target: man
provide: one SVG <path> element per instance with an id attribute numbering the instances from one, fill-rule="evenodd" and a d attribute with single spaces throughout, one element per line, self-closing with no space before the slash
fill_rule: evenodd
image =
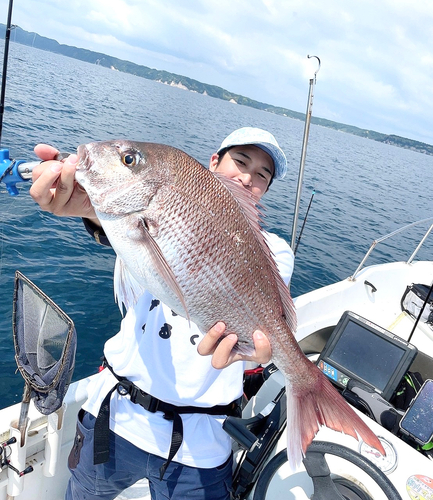
<path id="1" fill-rule="evenodd" d="M 244 364 L 235 361 L 250 360 L 260 363 L 269 361 L 271 353 L 269 343 L 264 335 L 258 331 L 253 334 L 255 350 L 251 357 L 232 352 L 238 338 L 231 334 L 220 341 L 225 325 L 219 322 L 205 335 L 184 318 L 177 316 L 166 306 L 148 293 L 144 293 L 124 317 L 118 334 L 106 342 L 104 352 L 108 367 L 96 377 L 89 388 L 89 397 L 79 415 L 76 440 L 68 462 L 73 476 L 68 484 L 67 499 L 112 499 L 131 484 L 144 477 L 148 477 L 152 498 L 226 500 L 230 498 L 232 467 L 230 439 L 222 429 L 222 422 L 235 401 L 241 396 Z M 273 180 L 284 177 L 287 169 L 286 159 L 272 134 L 260 129 L 245 127 L 230 134 L 210 160 L 209 168 L 238 182 L 258 200 L 264 195 Z M 103 232 L 85 191 L 74 181 L 76 155 L 72 155 L 64 162 L 45 162 L 33 172 L 34 178 L 31 194 L 41 207 L 58 215 L 82 216 L 89 232 L 100 242 L 105 242 Z M 266 239 L 274 254 L 280 272 L 286 283 L 290 280 L 294 257 L 289 245 L 275 235 L 267 234 Z M 52 159 L 58 150 L 40 144 L 35 150 L 42 160 Z M 109 408 L 109 438 L 108 445 L 100 430 L 108 414 L 100 409 Z M 126 393 L 124 379 L 139 389 Z M 134 404 L 136 391 L 143 395 Z M 99 461 L 100 452 L 105 458 Z"/>

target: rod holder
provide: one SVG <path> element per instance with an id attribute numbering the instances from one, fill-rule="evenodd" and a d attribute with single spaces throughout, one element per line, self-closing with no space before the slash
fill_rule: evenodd
<path id="1" fill-rule="evenodd" d="M 27 418 L 25 429 L 23 433 L 23 439 L 21 431 L 18 428 L 18 422 L 16 421 L 12 422 L 10 428 L 10 438 L 16 438 L 16 443 L 10 445 L 10 455 L 8 459 L 11 467 L 8 468 L 8 477 L 7 494 L 12 497 L 18 496 L 22 492 L 24 479 L 24 474 L 18 473 L 21 471 L 25 471 L 26 467 L 26 456 L 30 419 Z"/>
<path id="2" fill-rule="evenodd" d="M 64 416 L 66 409 L 66 405 L 64 404 L 57 411 L 49 415 L 47 422 L 47 435 L 45 447 L 45 462 L 43 468 L 43 474 L 47 477 L 53 477 L 55 474 L 57 466 L 58 458 L 60 454 L 62 441 Z"/>

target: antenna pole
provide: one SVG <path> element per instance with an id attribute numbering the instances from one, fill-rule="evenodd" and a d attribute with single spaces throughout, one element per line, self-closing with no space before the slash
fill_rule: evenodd
<path id="1" fill-rule="evenodd" d="M 307 148 L 309 131 L 312 111 L 313 97 L 313 88 L 316 81 L 316 76 L 320 68 L 321 63 L 319 57 L 307 55 L 308 58 L 316 58 L 319 64 L 318 68 L 314 74 L 314 78 L 310 79 L 310 83 L 307 107 L 304 130 L 303 143 L 301 157 L 296 198 L 291 239 L 291 246 L 292 250 L 295 250 L 297 226 L 299 215 L 299 210 L 303 178 Z"/>

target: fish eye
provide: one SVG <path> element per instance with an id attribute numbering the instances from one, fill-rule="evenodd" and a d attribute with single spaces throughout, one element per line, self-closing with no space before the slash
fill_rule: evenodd
<path id="1" fill-rule="evenodd" d="M 132 167 L 136 166 L 139 162 L 141 157 L 137 154 L 131 153 L 124 153 L 121 158 L 123 164 L 128 167 Z"/>

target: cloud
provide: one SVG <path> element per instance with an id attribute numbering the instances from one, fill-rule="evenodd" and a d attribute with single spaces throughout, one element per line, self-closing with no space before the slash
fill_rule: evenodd
<path id="1" fill-rule="evenodd" d="M 57 40 L 61 43 L 79 46 L 145 65 L 185 75 L 261 101 L 304 112 L 308 93 L 308 82 L 317 67 L 315 62 L 307 59 L 307 54 L 320 56 L 322 66 L 318 74 L 313 113 L 323 117 L 387 133 L 404 134 L 428 142 L 433 142 L 432 119 L 427 113 L 433 99 L 433 29 L 433 11 L 429 0 L 359 0 L 355 3 L 344 0 L 214 0 L 88 0 L 42 0 L 38 2 L 22 0 L 14 6 L 14 21 L 23 28 Z M 7 12 L 6 0 L 0 0 L 0 11 Z"/>

